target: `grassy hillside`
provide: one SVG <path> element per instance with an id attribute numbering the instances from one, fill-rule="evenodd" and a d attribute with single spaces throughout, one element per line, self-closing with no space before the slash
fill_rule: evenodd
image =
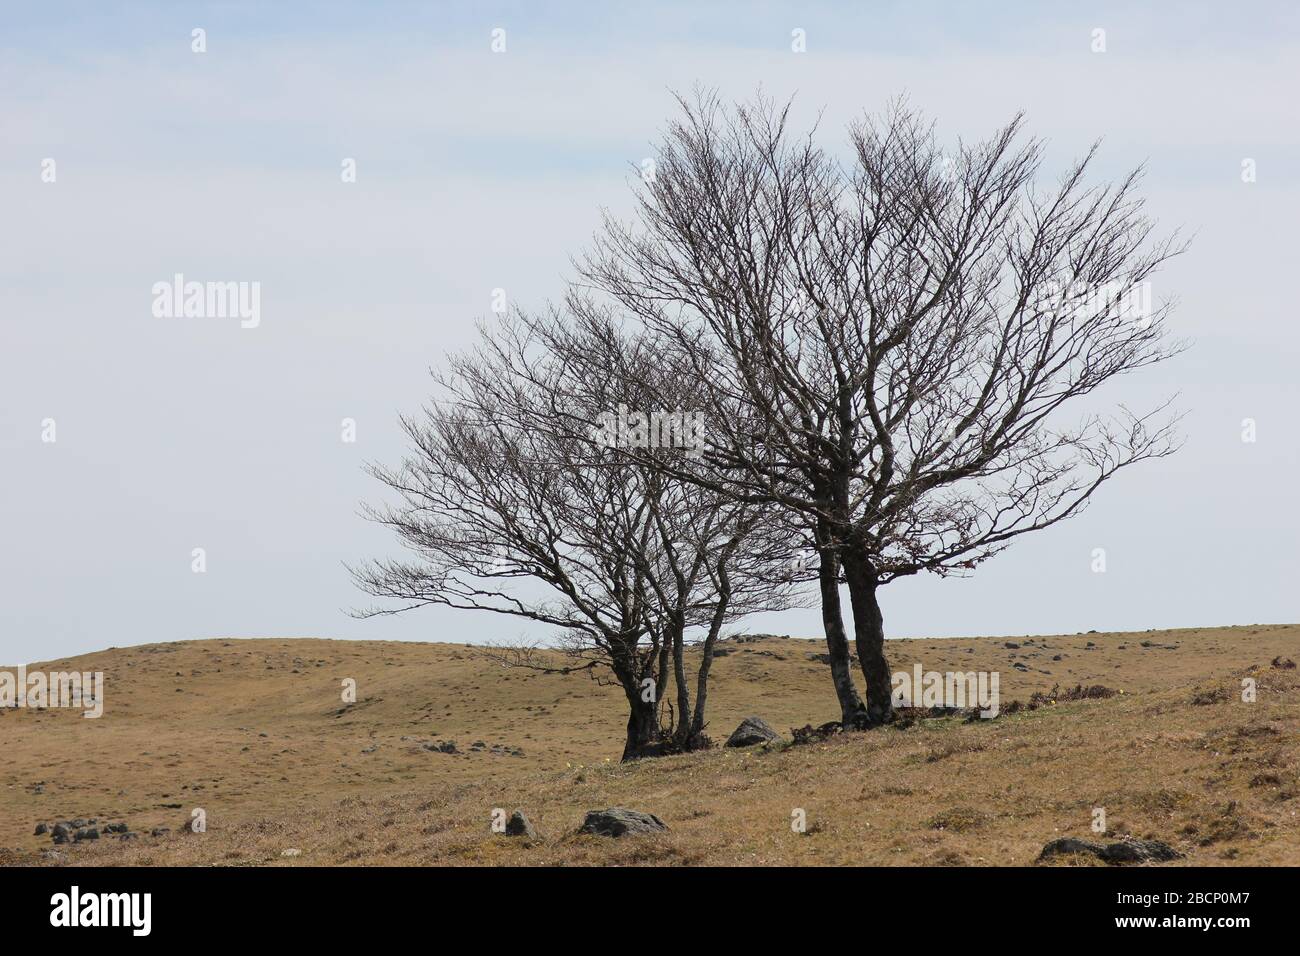
<path id="1" fill-rule="evenodd" d="M 1127 834 L 1166 840 L 1196 864 L 1300 864 L 1300 743 L 1300 671 L 1272 667 L 1273 657 L 1300 657 L 1300 625 L 1129 633 L 889 642 L 891 667 L 1000 671 L 1003 704 L 1058 686 L 1101 684 L 1124 693 L 1106 699 L 1062 702 L 973 724 L 947 717 L 795 747 L 708 752 L 620 766 L 623 721 L 618 691 L 581 674 L 549 675 L 506 669 L 465 645 L 315 640 L 210 640 L 115 649 L 31 667 L 104 671 L 106 714 L 92 721 L 66 710 L 0 712 L 0 862 L 45 864 L 640 863 L 772 864 L 867 863 L 1000 865 L 1032 863 L 1045 842 L 1061 835 L 1088 837 L 1094 807 L 1105 807 L 1111 837 Z M 726 644 L 711 685 L 711 734 L 721 742 L 744 715 L 761 715 L 779 731 L 838 717 L 819 641 L 764 638 Z M 573 835 L 586 810 L 615 804 L 655 813 L 672 828 L 665 836 L 619 840 Z M 77 818 L 127 822 L 141 837 L 53 847 L 35 824 Z M 532 845 L 489 833 L 490 813 L 524 808 L 542 835 Z M 180 832 L 194 806 L 207 811 L 207 833 Z M 1258 681 L 1258 702 L 1242 703 L 1239 689 L 1245 675 Z M 358 703 L 346 707 L 340 697 L 345 678 L 357 681 Z M 791 832 L 794 809 L 805 810 L 809 833 Z M 456 754 L 436 749 L 454 740 Z"/>

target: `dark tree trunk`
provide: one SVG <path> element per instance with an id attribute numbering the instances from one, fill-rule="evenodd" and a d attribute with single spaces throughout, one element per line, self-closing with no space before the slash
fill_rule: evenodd
<path id="1" fill-rule="evenodd" d="M 849 589 L 854 621 L 855 641 L 859 662 L 865 678 L 867 694 L 866 718 L 868 726 L 876 726 L 889 720 L 892 712 L 892 684 L 883 648 L 884 644 L 883 616 L 877 599 L 878 579 L 869 559 L 849 548 L 843 556 L 846 581 Z"/>
<path id="2" fill-rule="evenodd" d="M 823 546 L 819 555 L 819 581 L 822 615 L 833 683 L 841 710 L 841 724 L 846 729 L 864 728 L 868 721 L 867 710 L 858 694 L 853 682 L 850 653 L 843 618 L 839 589 L 838 556 L 833 547 Z"/>
<path id="3" fill-rule="evenodd" d="M 704 733 L 709 674 L 714 656 L 714 649 L 727 613 L 731 598 L 731 586 L 724 559 L 719 565 L 719 597 L 702 650 L 702 657 L 697 676 L 697 686 L 694 712 L 692 716 L 686 741 L 687 749 L 696 749 L 705 745 Z"/>
<path id="4" fill-rule="evenodd" d="M 629 709 L 625 746 L 621 760 L 627 761 L 660 754 L 663 744 L 658 711 L 662 674 L 653 675 L 653 657 L 643 663 L 648 665 L 644 670 L 634 646 L 619 642 L 612 642 L 610 666 L 625 694 Z M 648 693 L 642 686 L 642 675 L 652 677 L 653 691 Z"/>
<path id="5" fill-rule="evenodd" d="M 684 617 L 674 617 L 671 623 L 671 642 L 673 650 L 673 672 L 677 695 L 677 726 L 673 728 L 673 738 L 678 749 L 687 749 L 690 734 L 691 708 L 690 690 L 685 668 L 684 651 Z"/>
<path id="6" fill-rule="evenodd" d="M 638 687 L 635 692 L 629 695 L 630 712 L 627 726 L 625 747 L 621 760 L 625 762 L 651 756 L 656 756 L 662 753 L 663 745 L 655 703 L 642 701 Z"/>

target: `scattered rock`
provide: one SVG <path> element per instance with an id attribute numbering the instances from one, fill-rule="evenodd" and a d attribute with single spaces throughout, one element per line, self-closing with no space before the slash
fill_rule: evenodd
<path id="1" fill-rule="evenodd" d="M 75 842 L 81 842 L 89 840 L 97 840 L 101 837 L 98 828 L 85 828 L 76 831 L 73 838 Z"/>
<path id="2" fill-rule="evenodd" d="M 1296 666 L 1295 662 L 1289 659 L 1284 659 L 1280 655 L 1271 661 L 1271 667 L 1278 669 L 1294 669 Z"/>
<path id="3" fill-rule="evenodd" d="M 815 728 L 810 724 L 800 728 L 791 728 L 792 741 L 794 745 L 801 745 L 815 743 L 842 732 L 841 722 L 831 721 Z"/>
<path id="4" fill-rule="evenodd" d="M 756 716 L 751 716 L 745 718 L 725 742 L 725 747 L 745 747 L 782 740 L 779 734 L 761 718 Z"/>
<path id="5" fill-rule="evenodd" d="M 534 827 L 524 813 L 520 810 L 516 809 L 512 814 L 505 827 L 505 835 L 515 837 L 524 837 L 528 839 L 537 839 L 538 835 Z"/>
<path id="6" fill-rule="evenodd" d="M 281 852 L 281 857 L 296 857 L 301 855 L 301 850 L 297 848 L 287 848 Z"/>
<path id="7" fill-rule="evenodd" d="M 1065 854 L 1091 854 L 1108 863 L 1116 864 L 1123 863 L 1161 862 L 1179 858 L 1183 855 L 1162 841 L 1144 840 L 1127 837 L 1117 842 L 1107 844 L 1067 837 L 1054 840 L 1045 845 L 1039 856 L 1038 861 Z"/>
<path id="8" fill-rule="evenodd" d="M 1006 649 L 1020 649 L 1020 644 L 1008 641 L 1003 644 Z"/>
<path id="9" fill-rule="evenodd" d="M 49 832 L 49 826 L 43 822 L 37 824 L 34 831 L 34 835 L 38 836 L 43 835 Z"/>
<path id="10" fill-rule="evenodd" d="M 588 811 L 583 824 L 578 832 L 582 833 L 613 837 L 664 832 L 669 828 L 655 815 L 616 807 L 602 810 Z"/>

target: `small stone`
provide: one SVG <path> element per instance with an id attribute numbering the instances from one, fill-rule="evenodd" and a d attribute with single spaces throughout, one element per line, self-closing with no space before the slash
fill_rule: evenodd
<path id="1" fill-rule="evenodd" d="M 650 834 L 668 831 L 668 827 L 656 815 L 615 807 L 602 810 L 588 811 L 583 824 L 577 832 L 618 838 L 627 835 Z"/>
<path id="2" fill-rule="evenodd" d="M 505 827 L 505 835 L 515 837 L 524 837 L 528 839 L 537 839 L 538 835 L 534 827 L 524 813 L 520 810 L 516 809 L 512 814 Z"/>
<path id="3" fill-rule="evenodd" d="M 725 747 L 746 747 L 781 740 L 780 735 L 760 717 L 752 716 L 745 718 L 729 737 L 725 743 Z"/>
<path id="4" fill-rule="evenodd" d="M 49 826 L 43 822 L 37 824 L 34 831 L 34 835 L 38 836 L 43 835 L 49 832 Z"/>

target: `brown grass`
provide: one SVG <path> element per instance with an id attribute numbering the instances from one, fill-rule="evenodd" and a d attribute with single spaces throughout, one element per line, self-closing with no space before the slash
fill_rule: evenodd
<path id="1" fill-rule="evenodd" d="M 1253 627 L 1017 639 L 1013 650 L 1000 638 L 895 641 L 889 647 L 893 667 L 1000 671 L 1004 703 L 1061 687 L 1102 685 L 1124 692 L 1108 698 L 1059 699 L 989 721 L 942 717 L 797 747 L 711 751 L 620 766 L 622 717 L 616 692 L 581 675 L 543 675 L 503 669 L 466 645 L 302 640 L 214 640 L 116 649 L 33 667 L 103 670 L 107 681 L 105 717 L 88 721 L 69 711 L 11 711 L 1 714 L 0 862 L 31 864 L 209 864 L 213 865 L 394 864 L 859 864 L 992 865 L 1032 863 L 1045 842 L 1065 834 L 1090 838 L 1093 807 L 1105 807 L 1111 838 L 1126 834 L 1170 842 L 1193 864 L 1300 864 L 1297 785 L 1300 672 L 1270 667 L 1270 659 L 1300 650 L 1300 626 Z M 729 646 L 711 684 L 712 736 L 721 740 L 745 715 L 760 714 L 780 731 L 837 717 L 819 642 L 767 638 Z M 660 837 L 613 840 L 574 834 L 586 810 L 615 804 L 656 813 L 672 830 Z M 57 847 L 31 833 L 35 823 L 77 817 L 127 821 L 142 837 Z M 530 844 L 490 833 L 491 812 L 524 808 L 542 835 Z M 207 812 L 207 833 L 180 832 L 194 806 Z M 344 708 L 339 687 L 347 676 L 357 680 L 360 701 Z M 1258 702 L 1240 702 L 1240 680 L 1249 675 L 1258 681 Z M 454 739 L 460 754 L 429 752 L 422 743 Z M 796 834 L 789 825 L 795 808 L 805 810 L 809 832 Z M 493 744 L 523 749 L 522 757 L 490 750 Z"/>

